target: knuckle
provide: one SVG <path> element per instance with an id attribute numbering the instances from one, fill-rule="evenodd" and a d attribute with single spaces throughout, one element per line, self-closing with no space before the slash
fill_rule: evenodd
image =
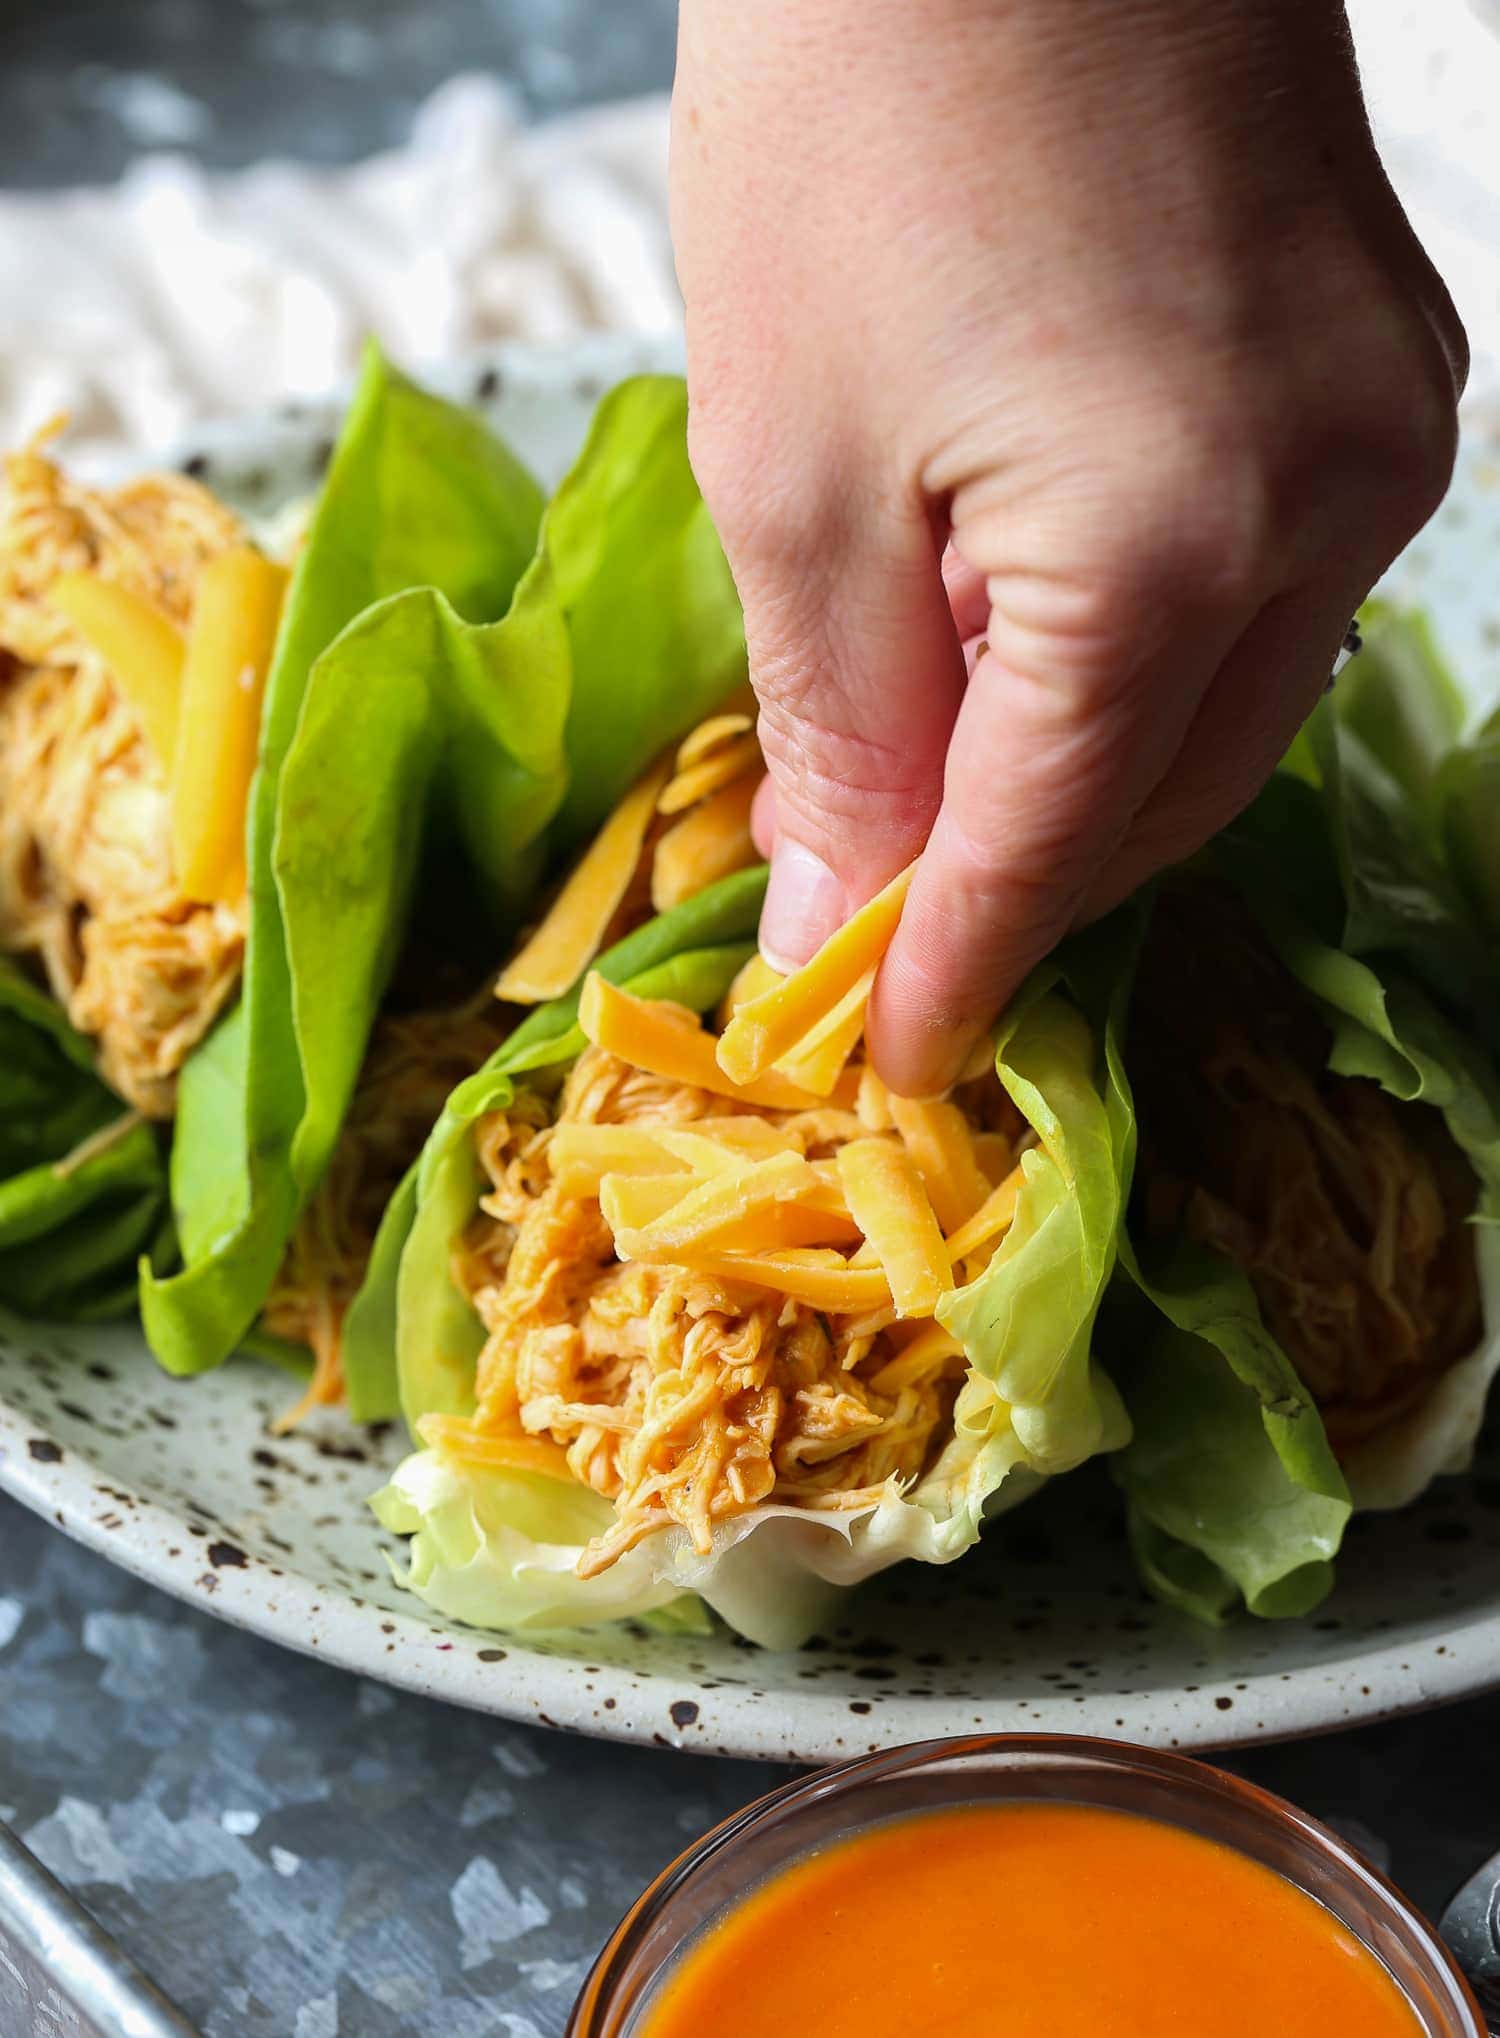
<path id="1" fill-rule="evenodd" d="M 1442 392 L 1433 381 L 1414 377 L 1408 380 L 1406 401 L 1395 431 L 1386 436 L 1382 449 L 1382 492 L 1403 538 L 1421 526 L 1439 505 L 1451 480 L 1458 444 L 1457 411 L 1451 388 Z"/>
<path id="2" fill-rule="evenodd" d="M 1316 447 L 1327 476 L 1314 498 L 1340 488 L 1355 499 L 1368 527 L 1389 555 L 1425 523 L 1448 490 L 1458 446 L 1458 395 L 1464 371 L 1462 334 L 1455 319 L 1449 336 L 1418 307 L 1403 305 L 1394 315 L 1372 320 L 1362 345 L 1352 347 L 1337 399 L 1326 405 L 1324 431 Z"/>
<path id="3" fill-rule="evenodd" d="M 1138 669 L 1190 619 L 1223 612 L 1244 613 L 1259 600 L 1272 573 L 1275 529 L 1268 464 L 1247 423 L 1217 427 L 1160 404 L 1137 404 L 1101 459 L 1082 467 L 1021 518 L 1004 512 L 991 554 L 1005 563 L 989 575 L 992 648 L 1028 669 L 1062 671 L 1077 684 L 1117 681 L 1123 669 Z"/>
<path id="4" fill-rule="evenodd" d="M 779 795 L 822 828 L 836 828 L 841 822 L 864 817 L 874 804 L 888 805 L 903 816 L 933 803 L 937 791 L 905 747 L 886 743 L 854 727 L 835 727 L 813 720 L 788 699 L 762 696 L 760 731 L 762 750 Z"/>

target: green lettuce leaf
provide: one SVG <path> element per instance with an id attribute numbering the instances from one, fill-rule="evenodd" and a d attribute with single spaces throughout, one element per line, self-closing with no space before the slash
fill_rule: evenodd
<path id="1" fill-rule="evenodd" d="M 1500 708 L 1495 708 L 1468 739 L 1453 746 L 1439 762 L 1435 797 L 1442 847 L 1493 950 L 1500 949 L 1500 831 L 1494 824 L 1500 796 Z"/>
<path id="2" fill-rule="evenodd" d="M 594 833 L 652 756 L 714 710 L 747 672 L 742 620 L 730 573 L 686 457 L 686 387 L 679 377 L 641 376 L 616 387 L 599 408 L 581 455 L 547 506 L 538 552 L 520 585 L 506 626 L 515 638 L 514 658 L 540 667 L 539 680 L 562 714 L 563 783 L 552 838 L 554 852 L 568 855 Z"/>
<path id="3" fill-rule="evenodd" d="M 1466 697 L 1443 657 L 1427 616 L 1382 600 L 1370 600 L 1359 615 L 1364 648 L 1339 677 L 1333 696 L 1334 713 L 1341 724 L 1351 730 L 1405 795 L 1422 834 L 1434 849 L 1441 843 L 1440 792 L 1443 765 L 1463 735 L 1468 716 Z"/>
<path id="4" fill-rule="evenodd" d="M 1361 612 L 1364 646 L 1305 725 L 1277 782 L 1300 776 L 1316 791 L 1333 864 L 1320 854 L 1317 865 L 1339 885 L 1339 929 L 1315 922 L 1316 930 L 1351 956 L 1397 961 L 1492 1041 L 1500 1041 L 1500 959 L 1486 905 L 1493 902 L 1489 810 L 1482 805 L 1492 767 L 1483 743 L 1463 740 L 1466 704 L 1423 614 L 1376 601 Z M 1259 802 L 1233 832 L 1253 831 L 1283 812 L 1289 796 L 1282 790 Z M 1264 843 L 1264 868 L 1289 875 L 1288 845 Z"/>
<path id="5" fill-rule="evenodd" d="M 1204 1249 L 1180 1240 L 1173 1248 L 1125 1246 L 1122 1261 L 1160 1315 L 1156 1323 L 1128 1309 L 1111 1325 L 1110 1365 L 1129 1409 L 1135 1435 L 1114 1466 L 1129 1506 L 1134 1546 L 1148 1581 L 1166 1597 L 1206 1618 L 1222 1618 L 1240 1604 L 1267 1618 L 1304 1613 L 1329 1589 L 1344 1524 L 1352 1508 L 1405 1506 L 1437 1472 L 1461 1467 L 1473 1449 L 1488 1384 L 1500 1360 L 1500 1315 L 1475 1354 L 1456 1365 L 1416 1410 L 1335 1461 L 1311 1397 L 1262 1321 L 1248 1282 L 1233 1266 Z M 1317 1004 L 1331 1031 L 1328 1067 L 1337 1074 L 1374 1080 L 1392 1097 L 1437 1109 L 1477 1175 L 1481 1275 L 1494 1252 L 1482 1229 L 1500 1215 L 1500 1082 L 1485 1050 L 1411 978 L 1423 946 L 1404 937 L 1363 958 L 1349 951 L 1366 922 L 1342 908 L 1359 885 L 1348 853 L 1353 834 L 1325 826 L 1330 795 L 1282 774 L 1247 814 L 1211 846 L 1210 857 L 1241 890 L 1283 963 Z M 1441 735 L 1426 750 L 1412 737 L 1399 752 L 1411 784 L 1407 841 L 1418 838 L 1417 802 L 1436 795 Z M 1460 958 L 1459 921 L 1431 916 L 1453 958 Z M 1399 853 L 1391 850 L 1386 899 L 1399 890 Z M 1346 808 L 1360 799 L 1346 775 L 1334 795 Z M 1415 878 L 1408 899 L 1439 896 Z M 1390 917 L 1409 933 L 1421 914 Z"/>
<path id="6" fill-rule="evenodd" d="M 1205 1619 L 1224 1619 L 1240 1602 L 1263 1618 L 1305 1614 L 1326 1595 L 1352 1502 L 1311 1397 L 1263 1323 L 1249 1283 L 1238 1269 L 1187 1240 L 1144 1265 L 1126 1247 L 1125 1263 L 1161 1318 L 1138 1309 L 1120 1312 L 1126 1329 L 1114 1332 L 1108 1358 L 1130 1415 L 1132 1440 L 1114 1460 L 1115 1476 L 1126 1497 L 1133 1545 L 1148 1582 L 1164 1597 Z"/>
<path id="7" fill-rule="evenodd" d="M 248 1330 L 270 1285 L 301 1205 L 321 1174 L 363 1050 L 373 1007 L 367 986 L 389 963 L 396 930 L 323 923 L 321 1001 L 315 1014 L 288 950 L 288 889 L 308 867 L 348 870 L 344 844 L 332 835 L 286 842 L 283 781 L 315 667 L 343 630 L 372 605 L 411 587 L 439 588 L 456 615 L 478 623 L 502 615 L 533 550 L 542 502 L 533 480 L 477 419 L 418 390 L 371 351 L 296 568 L 268 681 L 248 822 L 251 904 L 241 1004 L 189 1060 L 181 1078 L 172 1168 L 173 1194 L 187 1266 L 168 1282 L 142 1271 L 141 1306 L 149 1343 L 168 1370 L 190 1374 L 220 1363 Z M 382 686 L 376 713 L 367 699 L 344 734 L 351 745 L 399 715 Z M 329 972 L 349 971 L 352 995 L 328 998 Z M 330 814 L 316 803 L 293 818 L 324 831 Z M 362 873 L 347 871 L 348 889 L 362 896 Z M 407 847 L 417 822 L 407 815 L 400 846 Z M 353 778 L 338 759 L 334 776 Z"/>
<path id="8" fill-rule="evenodd" d="M 95 1075 L 92 1051 L 52 999 L 11 964 L 0 958 L 0 1301 L 26 1315 L 84 1319 L 123 1313 L 134 1304 L 135 1262 L 144 1251 L 163 1264 L 172 1250 L 165 1166 L 159 1138 Z"/>
<path id="9" fill-rule="evenodd" d="M 1071 940 L 1033 975 L 1001 1022 L 997 1040 L 996 1071 L 1040 1142 L 1023 1156 L 1024 1183 L 1014 1221 L 981 1279 L 945 1297 L 937 1312 L 1006 1409 L 1018 1444 L 1034 1471 L 1060 1473 L 1119 1442 L 1125 1426 L 1113 1386 L 1092 1360 L 1094 1322 L 1112 1277 L 1134 1165 L 1136 1133 L 1133 1105 L 1123 1071 L 1121 1028 L 1144 920 L 1134 905 Z"/>
<path id="10" fill-rule="evenodd" d="M 483 1067 L 454 1092 L 420 1159 L 412 1165 L 385 1213 L 364 1281 L 345 1320 L 343 1353 L 349 1406 L 358 1421 L 392 1420 L 402 1409 L 397 1360 L 397 1305 L 401 1262 L 421 1201 L 423 1180 L 429 1185 L 479 1115 L 509 1098 L 512 1079 L 520 1072 L 569 1063 L 586 1044 L 577 1025 L 577 991 L 531 1013 Z M 714 1000 L 713 984 L 729 981 L 751 949 L 767 878 L 761 865 L 718 882 L 672 912 L 653 919 L 600 956 L 594 965 L 607 980 L 703 1009 Z M 440 1405 L 428 1399 L 425 1385 L 413 1391 L 413 1418 Z M 701 998 L 696 994 L 705 979 L 711 989 Z"/>
<path id="11" fill-rule="evenodd" d="M 826 1619 L 839 1593 L 903 1558 L 946 1563 L 973 1545 L 985 1516 L 1022 1499 L 1052 1470 L 1124 1441 L 1123 1413 L 1113 1387 L 1088 1360 L 1088 1336 L 1112 1265 L 1133 1154 L 1133 1122 L 1109 1031 L 1137 938 L 1129 913 L 1071 944 L 1065 958 L 1033 980 L 1003 1034 L 997 1066 L 1043 1140 L 1026 1170 L 1010 1272 L 976 1300 L 948 1297 L 941 1314 L 968 1339 L 973 1363 L 955 1412 L 955 1433 L 931 1469 L 905 1493 L 890 1495 L 864 1514 L 763 1505 L 721 1526 L 706 1557 L 674 1528 L 647 1539 L 596 1581 L 575 1576 L 580 1548 L 612 1519 L 608 1505 L 570 1482 L 456 1465 L 428 1449 L 411 1454 L 373 1503 L 385 1526 L 413 1538 L 401 1578 L 438 1609 L 476 1625 L 526 1629 L 651 1615 L 694 1594 L 747 1637 L 773 1649 L 795 1646 Z M 471 1219 L 482 1184 L 470 1133 L 475 1118 L 508 1102 L 518 1070 L 569 1061 L 581 1045 L 568 1002 L 537 1015 L 452 1100 L 423 1158 L 415 1185 L 414 1219 L 400 1263 L 398 1305 L 401 1403 L 413 1428 L 425 1413 L 469 1414 L 483 1327 L 448 1276 L 452 1240 Z M 644 994 L 668 995 L 705 1010 L 729 981 L 737 957 L 693 945 L 674 958 L 666 951 L 683 933 L 677 914 L 646 926 L 610 958 L 610 975 Z M 1014 1412 L 996 1382 L 1013 1383 L 1026 1398 Z"/>
<path id="12" fill-rule="evenodd" d="M 278 1065 L 295 1062 L 249 1148 L 261 1161 L 257 1195 L 217 1160 L 233 1114 L 257 1096 L 255 1002 L 183 1083 L 191 1113 L 175 1163 L 190 1271 L 171 1290 L 176 1320 L 163 1327 L 165 1290 L 147 1299 L 156 1349 L 174 1369 L 198 1370 L 224 1356 L 261 1303 L 296 1217 L 329 1160 L 417 892 L 424 880 L 446 893 L 467 882 L 492 955 L 549 870 L 600 822 L 653 754 L 715 707 L 744 672 L 743 634 L 733 587 L 687 463 L 685 391 L 679 378 L 645 377 L 621 385 L 603 401 L 581 455 L 544 512 L 538 544 L 509 600 L 461 601 L 431 559 L 433 585 L 410 586 L 365 608 L 316 660 L 277 788 L 272 856 L 282 976 L 290 1007 Z M 371 1416 L 389 1399 L 366 1306 L 355 1312 L 351 1405 Z M 469 444 L 454 455 L 467 486 L 477 454 Z M 388 1260 L 403 1223 L 400 1211 L 377 1257 Z M 506 594 L 517 579 L 519 546 L 507 558 Z"/>

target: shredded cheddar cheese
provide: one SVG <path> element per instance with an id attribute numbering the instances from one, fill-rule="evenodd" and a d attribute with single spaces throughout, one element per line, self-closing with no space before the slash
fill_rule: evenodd
<path id="1" fill-rule="evenodd" d="M 263 692 L 276 639 L 288 574 L 251 546 L 239 546 L 207 563 L 200 578 L 182 673 L 181 708 L 171 779 L 172 835 L 178 880 L 187 898 L 236 905 L 245 891 L 247 802 L 258 753 Z"/>
<path id="2" fill-rule="evenodd" d="M 891 1119 L 924 1185 L 937 1219 L 945 1232 L 951 1232 L 971 1218 L 988 1197 L 991 1186 L 976 1157 L 971 1131 L 962 1111 L 949 1100 L 911 1100 L 892 1096 L 889 1101 Z"/>
<path id="3" fill-rule="evenodd" d="M 954 1265 L 962 1263 L 1002 1236 L 1012 1222 L 1024 1177 L 1019 1164 L 989 1195 L 979 1209 L 961 1226 L 949 1234 L 946 1243 L 948 1253 Z"/>
<path id="4" fill-rule="evenodd" d="M 661 792 L 658 804 L 660 813 L 669 816 L 680 814 L 753 772 L 757 779 L 762 769 L 759 741 L 753 732 L 748 732 L 698 755 L 697 760 L 676 772 Z"/>
<path id="5" fill-rule="evenodd" d="M 951 1260 L 920 1176 L 905 1151 L 892 1140 L 876 1137 L 852 1141 L 840 1150 L 837 1163 L 849 1210 L 875 1254 L 900 1316 L 931 1316 L 941 1295 L 953 1285 Z"/>
<path id="6" fill-rule="evenodd" d="M 860 978 L 840 1002 L 786 1055 L 777 1062 L 776 1069 L 818 1096 L 831 1096 L 838 1088 L 853 1051 L 863 1036 L 866 1009 L 874 975 L 872 970 Z"/>
<path id="7" fill-rule="evenodd" d="M 631 886 L 669 767 L 663 760 L 647 771 L 620 803 L 568 879 L 541 924 L 501 974 L 495 986 L 496 997 L 509 1002 L 534 1005 L 565 995 L 600 950 L 607 930 Z"/>
<path id="8" fill-rule="evenodd" d="M 794 1109 L 820 1101 L 773 1071 L 750 1083 L 731 1081 L 716 1058 L 714 1037 L 704 1032 L 691 1012 L 661 1001 L 641 999 L 610 984 L 596 972 L 587 977 L 580 1004 L 579 1023 L 587 1038 L 648 1073 L 714 1092 L 737 1101 L 773 1109 Z"/>
<path id="9" fill-rule="evenodd" d="M 50 605 L 68 620 L 110 670 L 120 690 L 135 711 L 161 770 L 169 770 L 175 751 L 185 647 L 182 631 L 151 599 L 125 585 L 91 572 L 73 572 L 62 575 L 49 592 Z"/>
<path id="10" fill-rule="evenodd" d="M 758 771 L 741 775 L 694 806 L 662 834 L 656 844 L 652 867 L 651 892 L 653 909 L 662 913 L 679 905 L 710 884 L 750 866 L 758 859 L 750 828 L 751 807 L 762 775 Z"/>
<path id="11" fill-rule="evenodd" d="M 740 1006 L 718 1040 L 718 1059 L 725 1074 L 740 1084 L 752 1082 L 799 1045 L 877 967 L 895 931 L 914 872 L 915 865 L 907 867 L 839 929 L 802 969 L 756 998 Z"/>
<path id="12" fill-rule="evenodd" d="M 533 1441 L 561 1453 L 569 1476 L 613 1502 L 614 1524 L 584 1549 L 579 1575 L 596 1576 L 650 1534 L 677 1527 L 707 1554 L 717 1525 L 761 1505 L 864 1510 L 917 1479 L 946 1443 L 966 1357 L 933 1315 L 941 1298 L 1004 1232 L 1014 1213 L 1020 1171 L 994 1188 L 980 1157 L 1012 1169 L 1022 1125 L 991 1067 L 950 1099 L 913 1106 L 891 1096 L 864 1062 L 861 1038 L 868 990 L 899 911 L 904 879 L 848 930 L 834 961 L 785 981 L 754 958 L 727 995 L 718 1038 L 682 1007 L 640 998 L 591 973 L 580 998 L 580 1026 L 590 1042 L 553 1107 L 523 1100 L 480 1123 L 475 1145 L 490 1186 L 454 1255 L 454 1277 L 485 1325 L 472 1419 L 422 1429 L 433 1449 L 527 1470 Z M 758 1031 L 732 1074 L 722 1048 L 748 1011 Z"/>
<path id="13" fill-rule="evenodd" d="M 743 683 L 729 698 L 719 712 L 703 721 L 682 740 L 676 754 L 676 768 L 682 771 L 699 762 L 712 751 L 754 729 L 757 711 L 755 696 L 748 683 Z"/>

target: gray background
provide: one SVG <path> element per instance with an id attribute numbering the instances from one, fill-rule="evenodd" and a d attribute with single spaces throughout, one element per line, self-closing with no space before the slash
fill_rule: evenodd
<path id="1" fill-rule="evenodd" d="M 652 1874 L 697 1833 L 777 1779 L 750 1765 L 586 1742 L 466 1715 L 361 1682 L 220 1626 L 118 1572 L 0 1499 L 0 1812 L 213 2038 L 547 2038 L 560 2031 L 584 1969 L 617 1916 Z M 667 83 L 674 10 L 669 0 L 63 0 L 41 6 L 0 0 L 0 184 L 37 186 L 111 179 L 146 145 L 173 144 L 225 165 L 280 152 L 333 162 L 400 140 L 421 97 L 455 70 L 486 67 L 506 75 L 534 114 Z M 1500 1701 L 1252 1755 L 1234 1766 L 1352 1832 L 1431 1910 L 1500 1839 Z"/>
<path id="2" fill-rule="evenodd" d="M 0 184 L 34 187 L 113 179 L 145 145 L 181 146 L 213 164 L 238 165 L 276 154 L 337 163 L 404 140 L 415 108 L 441 81 L 462 70 L 489 70 L 506 78 L 527 110 L 540 116 L 585 103 L 666 88 L 671 77 L 675 0 L 0 0 Z"/>

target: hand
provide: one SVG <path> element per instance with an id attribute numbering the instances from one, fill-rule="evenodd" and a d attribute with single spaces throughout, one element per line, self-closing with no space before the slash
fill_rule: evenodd
<path id="1" fill-rule="evenodd" d="M 771 786 L 760 827 L 775 843 L 762 946 L 783 967 L 797 962 L 919 850 L 922 860 L 871 1007 L 871 1052 L 897 1090 L 941 1089 L 1028 967 L 1063 935 L 1205 841 L 1254 796 L 1326 680 L 1350 615 L 1447 486 L 1466 351 L 1455 313 L 1386 182 L 1367 132 L 1341 6 L 1314 0 L 682 0 L 673 143 L 674 234 L 687 309 L 692 458 L 742 593 Z"/>

